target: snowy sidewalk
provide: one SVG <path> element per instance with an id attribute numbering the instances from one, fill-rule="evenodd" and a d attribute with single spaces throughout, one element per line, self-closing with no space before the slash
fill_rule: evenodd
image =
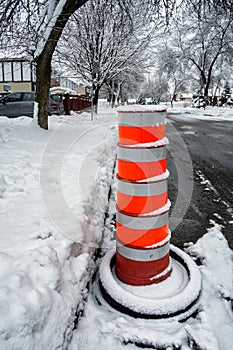
<path id="1" fill-rule="evenodd" d="M 51 117 L 49 130 L 45 131 L 34 126 L 30 118 L 23 117 L 15 119 L 0 118 L 0 142 L 1 146 L 0 159 L 1 164 L 0 179 L 0 215 L 1 219 L 0 234 L 0 348 L 5 349 L 45 349 L 66 348 L 73 325 L 76 308 L 85 295 L 92 265 L 91 257 L 92 247 L 96 247 L 101 238 L 103 227 L 103 219 L 111 177 L 111 170 L 114 162 L 116 146 L 116 124 L 115 111 L 97 115 L 95 122 L 90 122 L 90 114 L 55 117 Z"/>

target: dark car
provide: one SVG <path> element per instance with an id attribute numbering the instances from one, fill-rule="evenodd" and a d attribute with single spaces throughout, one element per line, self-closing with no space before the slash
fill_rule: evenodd
<path id="1" fill-rule="evenodd" d="M 14 117 L 23 116 L 33 117 L 34 105 L 35 96 L 35 92 L 14 92 L 0 99 L 0 116 Z M 55 94 L 50 94 L 49 97 L 48 113 L 51 115 L 55 114 L 60 115 L 64 113 L 64 109 L 63 102 L 59 95 Z"/>

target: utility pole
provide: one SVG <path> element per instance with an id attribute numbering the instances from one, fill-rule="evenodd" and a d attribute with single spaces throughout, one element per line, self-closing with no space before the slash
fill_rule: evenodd
<path id="1" fill-rule="evenodd" d="M 93 79 L 94 81 L 93 76 L 94 73 L 92 73 L 92 80 L 91 95 L 91 120 L 92 122 L 94 118 L 93 117 L 93 104 L 94 90 L 93 86 L 94 84 Z"/>
<path id="2" fill-rule="evenodd" d="M 98 60 L 97 62 L 96 60 L 93 65 L 92 76 L 92 81 L 91 98 L 91 121 L 93 121 L 94 117 L 94 104 L 93 102 L 97 85 L 98 83 L 99 63 Z"/>

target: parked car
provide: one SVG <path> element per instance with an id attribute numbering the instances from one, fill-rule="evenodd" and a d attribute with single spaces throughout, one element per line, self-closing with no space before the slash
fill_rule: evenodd
<path id="1" fill-rule="evenodd" d="M 34 105 L 35 96 L 35 92 L 14 92 L 0 99 L 0 116 L 14 117 L 23 116 L 33 117 Z M 55 94 L 49 94 L 49 99 L 48 112 L 50 116 L 56 114 L 60 115 L 64 113 L 64 109 L 63 102 L 59 95 Z"/>

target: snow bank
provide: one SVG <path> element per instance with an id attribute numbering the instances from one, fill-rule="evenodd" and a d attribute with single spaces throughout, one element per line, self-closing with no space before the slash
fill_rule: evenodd
<path id="1" fill-rule="evenodd" d="M 233 121 L 233 109 L 228 107 L 213 107 L 207 106 L 205 110 L 203 108 L 199 109 L 189 107 L 185 108 L 177 108 L 179 107 L 172 108 L 168 108 L 168 116 L 175 116 L 181 118 L 205 120 L 218 121 Z"/>
<path id="2" fill-rule="evenodd" d="M 231 349 L 233 342 L 233 317 L 231 303 L 233 299 L 232 287 L 233 283 L 233 253 L 228 244 L 221 231 L 221 226 L 211 220 L 212 227 L 208 229 L 206 234 L 195 244 L 187 248 L 187 252 L 196 258 L 201 259 L 202 263 L 200 267 L 202 273 L 203 279 L 202 308 L 200 315 L 201 323 L 194 326 L 193 329 L 186 328 L 191 331 L 201 346 L 199 347 L 214 350 L 226 350 Z"/>
<path id="3" fill-rule="evenodd" d="M 0 160 L 1 164 L 0 177 L 0 215 L 1 219 L 0 234 L 0 338 L 1 350 L 66 349 L 71 338 L 76 309 L 82 309 L 87 292 L 86 288 L 93 270 L 92 253 L 102 238 L 103 220 L 113 164 L 115 159 L 116 141 L 115 113 L 108 112 L 92 122 L 89 112 L 78 115 L 50 117 L 48 131 L 35 127 L 32 118 L 22 117 L 16 119 L 0 118 L 0 141 L 1 147 Z"/>

